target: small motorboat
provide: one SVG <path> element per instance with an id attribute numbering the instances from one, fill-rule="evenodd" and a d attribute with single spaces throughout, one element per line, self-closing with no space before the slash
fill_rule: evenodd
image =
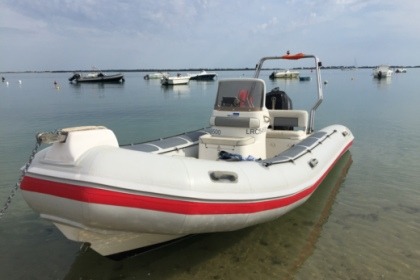
<path id="1" fill-rule="evenodd" d="M 83 83 L 106 83 L 104 82 L 113 83 L 118 83 L 123 82 L 125 81 L 124 76 L 124 75 L 120 73 L 116 74 L 108 75 L 101 72 L 93 72 L 89 73 L 74 73 L 72 77 L 68 78 L 70 82 Z"/>
<path id="2" fill-rule="evenodd" d="M 406 73 L 407 72 L 406 68 L 396 68 L 395 73 Z"/>
<path id="3" fill-rule="evenodd" d="M 189 83 L 190 77 L 191 76 L 177 74 L 177 76 L 164 76 L 161 80 L 161 84 L 164 85 L 184 85 Z"/>
<path id="4" fill-rule="evenodd" d="M 190 78 L 191 80 L 195 80 L 202 81 L 202 80 L 207 81 L 214 80 L 217 75 L 216 73 L 212 72 L 207 72 L 204 70 L 203 69 L 200 73 L 196 74 L 190 74 Z"/>
<path id="5" fill-rule="evenodd" d="M 381 65 L 373 69 L 373 77 L 379 79 L 391 77 L 393 72 L 389 66 L 385 65 Z"/>
<path id="6" fill-rule="evenodd" d="M 280 78 L 287 79 L 297 78 L 299 77 L 299 73 L 298 71 L 284 70 L 277 70 L 272 72 L 269 77 L 272 79 Z"/>
<path id="7" fill-rule="evenodd" d="M 166 76 L 170 76 L 169 75 L 168 73 L 159 72 L 155 72 L 157 73 L 146 74 L 144 77 L 145 80 L 154 79 L 161 79 Z"/>
<path id="8" fill-rule="evenodd" d="M 299 81 L 310 81 L 311 79 L 311 77 L 309 76 L 299 76 Z"/>
<path id="9" fill-rule="evenodd" d="M 30 165 L 26 166 L 20 186 L 23 197 L 30 207 L 43 218 L 54 223 L 63 234 L 71 240 L 88 243 L 93 249 L 103 255 L 111 255 L 172 240 L 193 234 L 238 230 L 275 219 L 304 203 L 314 192 L 339 160 L 352 145 L 354 138 L 348 127 L 336 124 L 314 131 L 315 113 L 323 99 L 320 69 L 321 64 L 317 56 L 300 54 L 265 57 L 258 62 L 254 78 L 240 78 L 219 80 L 217 93 L 210 121 L 210 127 L 148 142 L 126 146 L 120 146 L 115 135 L 111 130 L 101 126 L 87 126 L 67 128 L 37 135 L 38 142 L 51 145 L 36 153 Z M 286 93 L 278 89 L 267 92 L 265 81 L 258 77 L 265 60 L 297 60 L 301 59 L 314 60 L 316 72 L 315 102 L 310 110 L 295 110 Z"/>

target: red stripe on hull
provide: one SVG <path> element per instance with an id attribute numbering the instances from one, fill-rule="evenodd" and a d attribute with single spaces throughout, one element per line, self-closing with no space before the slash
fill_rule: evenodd
<path id="1" fill-rule="evenodd" d="M 25 176 L 21 184 L 21 190 L 40 193 L 82 202 L 134 208 L 153 210 L 157 211 L 181 214 L 193 215 L 232 214 L 247 214 L 276 209 L 290 205 L 303 199 L 311 195 L 321 183 L 338 160 L 348 149 L 352 143 L 349 144 L 323 175 L 312 185 L 302 191 L 287 197 L 274 198 L 269 200 L 240 202 L 218 202 L 194 201 L 156 197 L 114 191 L 86 186 L 76 185 L 51 181 L 27 176 Z"/>
<path id="2" fill-rule="evenodd" d="M 319 184 L 318 182 L 305 190 L 291 196 L 278 198 L 264 201 L 240 202 L 212 202 L 194 201 L 154 197 L 114 191 L 70 184 L 51 181 L 26 176 L 22 182 L 21 186 L 22 190 L 40 193 L 87 203 L 91 203 L 153 210 L 158 211 L 192 215 L 221 214 L 241 214 L 252 213 L 279 208 L 292 204 L 310 195 L 316 188 Z"/>

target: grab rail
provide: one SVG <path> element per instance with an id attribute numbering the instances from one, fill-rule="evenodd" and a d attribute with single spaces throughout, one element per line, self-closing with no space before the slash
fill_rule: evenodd
<path id="1" fill-rule="evenodd" d="M 256 71 L 253 78 L 258 78 L 264 62 L 268 60 L 277 60 L 281 59 L 290 60 L 297 60 L 305 58 L 313 58 L 315 62 L 316 78 L 317 82 L 317 86 L 318 96 L 317 100 L 310 110 L 308 125 L 307 129 L 307 133 L 312 133 L 314 130 L 314 122 L 315 112 L 323 100 L 323 93 L 321 79 L 320 69 L 322 64 L 318 58 L 314 55 L 307 55 L 302 53 L 294 54 L 289 54 L 289 51 L 286 55 L 280 56 L 273 56 L 265 57 L 261 58 L 259 62 L 256 66 Z"/>

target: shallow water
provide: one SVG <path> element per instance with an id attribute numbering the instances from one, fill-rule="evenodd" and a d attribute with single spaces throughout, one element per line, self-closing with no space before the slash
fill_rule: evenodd
<path id="1" fill-rule="evenodd" d="M 42 220 L 25 203 L 19 193 L 14 197 L 9 209 L 0 222 L 0 275 L 6 279 L 260 279 L 420 279 L 420 205 L 420 171 L 419 154 L 420 122 L 417 109 L 420 99 L 416 85 L 420 69 L 410 69 L 406 74 L 395 74 L 391 79 L 379 81 L 371 79 L 370 70 L 354 71 L 325 70 L 322 77 L 329 82 L 324 87 L 324 100 L 316 114 L 315 121 L 317 129 L 336 122 L 349 126 L 356 138 L 353 146 L 307 203 L 277 220 L 247 229 L 234 232 L 198 235 L 156 250 L 116 261 L 105 258 L 90 250 L 80 251 L 80 244 L 68 240 L 50 223 Z M 158 81 L 146 81 L 141 77 L 146 73 L 126 73 L 126 83 L 113 85 L 69 85 L 67 79 L 71 73 L 44 73 L 40 74 L 2 74 L 9 82 L 9 86 L 0 83 L 0 208 L 6 200 L 13 185 L 20 176 L 19 169 L 27 160 L 35 144 L 35 133 L 64 127 L 84 125 L 105 125 L 115 132 L 121 144 L 144 141 L 207 126 L 216 91 L 217 82 L 192 82 L 187 86 L 168 88 L 161 87 Z M 308 106 L 305 90 L 314 84 L 314 79 L 308 82 L 268 80 L 269 70 L 262 73 L 269 89 L 278 86 L 291 96 L 295 108 Z M 219 71 L 219 78 L 244 76 L 251 77 L 253 72 Z M 59 89 L 54 86 L 53 81 L 58 81 Z"/>

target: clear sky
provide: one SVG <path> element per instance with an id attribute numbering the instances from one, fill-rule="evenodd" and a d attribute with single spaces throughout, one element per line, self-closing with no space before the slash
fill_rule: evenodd
<path id="1" fill-rule="evenodd" d="M 191 68 L 254 67 L 261 56 L 282 55 L 288 50 L 294 53 L 301 52 L 315 54 L 320 57 L 325 66 L 347 65 L 372 66 L 380 64 L 401 65 L 420 65 L 420 1 L 406 0 L 202 0 L 0 0 L 0 71 L 53 70 L 67 70 L 90 69 L 94 66 L 100 69 Z"/>

